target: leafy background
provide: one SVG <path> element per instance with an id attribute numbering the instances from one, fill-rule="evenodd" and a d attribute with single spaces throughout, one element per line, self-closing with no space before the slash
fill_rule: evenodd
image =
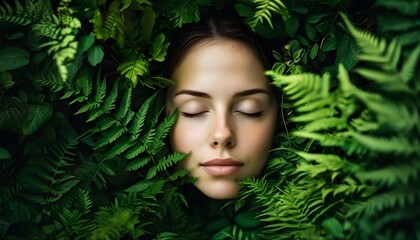
<path id="1" fill-rule="evenodd" d="M 70 1 L 16 0 L 0 2 L 0 177 L 0 237 L 4 239 L 420 239 L 420 138 L 419 103 L 420 2 L 415 0 L 394 1 L 306 0 L 240 0 L 236 1 L 182 0 L 177 1 L 119 0 Z M 161 75 L 166 53 L 174 29 L 199 20 L 203 13 L 213 8 L 233 8 L 255 32 L 268 40 L 276 62 L 267 73 L 281 90 L 280 105 L 282 117 L 279 124 L 285 126 L 277 137 L 272 156 L 260 178 L 243 180 L 239 197 L 229 202 L 206 199 L 190 186 L 186 171 L 175 166 L 186 154 L 170 152 L 165 143 L 165 139 L 177 115 L 165 116 L 161 90 L 172 83 Z"/>

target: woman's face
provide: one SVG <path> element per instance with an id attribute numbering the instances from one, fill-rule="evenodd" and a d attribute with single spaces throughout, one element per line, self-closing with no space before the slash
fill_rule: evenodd
<path id="1" fill-rule="evenodd" d="M 188 157 L 181 162 L 182 166 L 189 170 L 191 176 L 199 179 L 194 183 L 198 189 L 211 198 L 220 199 L 226 199 L 235 197 L 240 189 L 237 180 L 259 175 L 267 161 L 275 127 L 276 115 L 276 103 L 269 89 L 263 67 L 254 54 L 243 44 L 231 41 L 221 40 L 215 40 L 198 44 L 188 51 L 171 78 L 176 82 L 176 86 L 169 92 L 169 109 L 173 110 L 178 107 L 180 114 L 171 134 L 171 145 L 175 151 L 190 153 Z"/>

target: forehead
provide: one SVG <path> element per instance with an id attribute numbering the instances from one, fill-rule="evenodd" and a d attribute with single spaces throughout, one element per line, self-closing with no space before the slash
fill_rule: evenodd
<path id="1" fill-rule="evenodd" d="M 184 56 L 171 78 L 176 82 L 178 87 L 188 86 L 189 87 L 197 84 L 202 86 L 207 85 L 222 84 L 224 87 L 230 83 L 239 83 L 253 85 L 249 87 L 261 87 L 268 84 L 266 76 L 264 74 L 264 69 L 261 63 L 254 53 L 245 44 L 229 40 L 212 40 L 201 42 L 192 47 Z"/>

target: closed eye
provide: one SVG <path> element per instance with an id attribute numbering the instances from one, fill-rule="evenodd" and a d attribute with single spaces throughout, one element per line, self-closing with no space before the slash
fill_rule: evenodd
<path id="1" fill-rule="evenodd" d="M 205 111 L 197 113 L 193 113 L 181 112 L 181 114 L 182 116 L 188 118 L 193 118 L 198 117 L 203 114 L 207 112 L 208 111 Z"/>
<path id="2" fill-rule="evenodd" d="M 265 113 L 262 111 L 251 113 L 243 112 L 239 111 L 236 112 L 239 113 L 249 117 L 252 117 L 256 118 L 261 116 Z"/>

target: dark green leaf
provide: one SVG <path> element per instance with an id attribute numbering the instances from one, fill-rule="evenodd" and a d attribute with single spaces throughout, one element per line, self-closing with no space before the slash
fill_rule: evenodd
<path id="1" fill-rule="evenodd" d="M 104 55 L 104 51 L 102 50 L 102 46 L 95 46 L 90 49 L 89 49 L 88 53 L 88 57 L 89 63 L 93 66 L 95 66 L 101 62 L 102 62 Z"/>
<path id="2" fill-rule="evenodd" d="M 141 32 L 143 36 L 146 40 L 149 40 L 151 36 L 155 23 L 156 15 L 154 11 L 151 7 L 146 7 L 143 11 L 141 19 Z"/>
<path id="3" fill-rule="evenodd" d="M 27 114 L 22 127 L 22 130 L 25 135 L 28 135 L 33 133 L 38 130 L 41 126 L 51 118 L 53 111 L 53 109 L 51 105 L 44 104 L 42 105 L 30 105 Z"/>
<path id="4" fill-rule="evenodd" d="M 4 49 L 0 50 L 0 72 L 4 72 L 4 71 L 16 69 L 26 65 L 29 64 L 29 54 L 26 50 L 16 47 L 12 46 Z"/>
<path id="5" fill-rule="evenodd" d="M 253 15 L 254 11 L 253 9 L 246 5 L 241 3 L 238 3 L 234 5 L 235 8 L 239 15 L 243 17 L 251 17 Z"/>
<path id="6" fill-rule="evenodd" d="M 89 50 L 92 46 L 95 40 L 95 37 L 91 34 L 90 34 L 82 36 L 79 40 L 79 45 L 78 47 L 80 52 L 83 53 Z"/>
<path id="7" fill-rule="evenodd" d="M 288 35 L 292 37 L 296 35 L 297 30 L 299 26 L 299 18 L 295 16 L 291 16 L 291 18 L 286 21 L 285 20 L 286 30 L 288 34 Z"/>
<path id="8" fill-rule="evenodd" d="M 315 43 L 312 47 L 310 51 L 309 55 L 311 59 L 315 59 L 315 57 L 316 57 L 318 53 L 319 47 L 317 43 Z"/>
<path id="9" fill-rule="evenodd" d="M 5 149 L 0 147 L 0 159 L 10 159 L 11 157 L 10 153 Z"/>
<path id="10" fill-rule="evenodd" d="M 357 61 L 358 48 L 355 42 L 351 37 L 344 33 L 337 35 L 337 51 L 336 60 L 335 62 L 337 66 L 341 62 L 347 70 L 351 70 L 356 64 L 358 60 Z"/>
<path id="11" fill-rule="evenodd" d="M 328 218 L 322 222 L 322 225 L 326 231 L 334 237 L 340 239 L 344 239 L 345 237 L 343 233 L 343 227 L 339 221 L 337 219 L 333 218 Z"/>
<path id="12" fill-rule="evenodd" d="M 306 33 L 308 37 L 311 41 L 315 40 L 316 36 L 316 32 L 314 27 L 311 25 L 307 23 L 306 22 L 305 27 Z"/>

